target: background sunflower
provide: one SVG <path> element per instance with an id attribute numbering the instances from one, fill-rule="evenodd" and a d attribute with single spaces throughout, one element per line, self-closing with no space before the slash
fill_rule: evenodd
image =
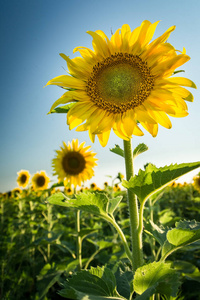
<path id="1" fill-rule="evenodd" d="M 45 171 L 40 171 L 33 175 L 32 180 L 32 182 L 33 190 L 38 191 L 44 190 L 48 188 L 48 185 L 50 181 L 49 177 L 47 176 Z"/>
<path id="2" fill-rule="evenodd" d="M 30 179 L 30 175 L 29 171 L 23 170 L 22 170 L 18 172 L 17 182 L 20 187 L 25 188 L 28 184 Z"/>
<path id="3" fill-rule="evenodd" d="M 63 144 L 63 148 L 61 145 L 60 150 L 56 151 L 57 155 L 52 161 L 52 166 L 54 171 L 54 175 L 58 176 L 59 181 L 64 181 L 65 185 L 68 184 L 72 185 L 72 184 L 76 187 L 77 185 L 82 186 L 80 184 L 94 176 L 94 172 L 93 168 L 97 165 L 96 163 L 97 159 L 95 157 L 96 153 L 88 150 L 92 147 L 90 146 L 84 147 L 85 143 L 86 142 L 82 142 L 79 146 L 78 139 L 74 140 L 70 143 L 68 141 L 68 147 L 64 141 Z"/>

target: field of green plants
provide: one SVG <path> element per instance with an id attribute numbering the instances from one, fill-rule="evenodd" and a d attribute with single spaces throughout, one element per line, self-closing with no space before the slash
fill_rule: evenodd
<path id="1" fill-rule="evenodd" d="M 95 274 L 95 269 L 100 273 L 108 267 L 107 277 L 108 289 L 112 282 L 111 277 L 114 275 L 118 293 L 121 297 L 110 297 L 89 296 L 83 299 L 131 299 L 130 293 L 132 281 L 132 274 L 130 262 L 127 258 L 122 240 L 114 227 L 96 213 L 91 213 L 86 209 L 81 210 L 74 208 L 50 204 L 50 199 L 59 200 L 60 190 L 69 199 L 74 199 L 74 193 L 69 189 L 63 190 L 62 186 L 53 187 L 39 192 L 29 189 L 7 193 L 1 195 L 1 216 L 0 255 L 1 275 L 0 292 L 2 300 L 39 300 L 76 299 L 68 296 L 66 282 L 69 281 L 75 291 L 81 286 L 81 280 L 88 276 L 83 270 L 90 270 L 90 274 Z M 200 193 L 192 183 L 178 184 L 174 183 L 148 199 L 144 212 L 143 248 L 145 261 L 149 263 L 158 262 L 161 256 L 161 247 L 166 231 L 175 227 L 179 223 L 188 221 L 190 228 L 195 227 L 196 221 L 200 222 Z M 200 240 L 190 243 L 186 243 L 183 247 L 172 253 L 166 260 L 179 274 L 179 284 L 178 297 L 166 296 L 159 295 L 158 299 L 200 299 Z M 116 184 L 110 187 L 106 182 L 103 189 L 98 189 L 94 183 L 89 190 L 77 191 L 75 202 L 82 201 L 83 197 L 96 197 L 96 202 L 107 199 L 118 199 L 118 204 L 113 211 L 114 217 L 124 234 L 130 246 L 130 228 L 127 201 L 127 195 L 120 182 L 121 177 L 117 176 Z M 99 294 L 103 289 L 103 281 L 101 282 Z M 87 290 L 93 289 L 88 284 Z M 82 273 L 76 273 L 82 268 Z M 76 274 L 75 278 L 71 274 Z"/>

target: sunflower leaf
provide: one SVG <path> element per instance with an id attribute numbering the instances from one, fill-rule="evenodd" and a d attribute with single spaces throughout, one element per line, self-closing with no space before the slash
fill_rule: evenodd
<path id="1" fill-rule="evenodd" d="M 141 203 L 146 202 L 147 199 L 158 191 L 162 189 L 166 186 L 171 182 L 172 182 L 183 175 L 199 167 L 200 167 L 200 162 L 195 162 L 193 163 L 189 163 L 177 164 L 158 168 L 154 165 L 148 164 L 144 171 L 140 169 L 137 175 L 133 177 L 128 181 L 123 181 L 122 185 L 126 188 L 130 189 L 134 193 L 137 195 Z"/>
<path id="2" fill-rule="evenodd" d="M 123 197 L 124 196 L 117 196 L 117 197 L 112 199 L 109 201 L 108 212 L 109 214 L 113 214 L 116 209 L 121 201 Z"/>
<path id="3" fill-rule="evenodd" d="M 120 146 L 116 144 L 115 146 L 116 147 L 109 150 L 114 153 L 123 157 L 124 157 L 124 150 L 120 148 Z"/>
<path id="4" fill-rule="evenodd" d="M 76 198 L 68 198 L 62 193 L 57 193 L 51 196 L 47 199 L 50 204 L 53 204 L 67 207 L 71 208 L 75 208 L 91 213 L 103 216 L 107 216 L 107 209 L 109 200 L 108 199 L 106 195 L 106 194 L 96 192 L 90 193 L 92 192 L 85 192 L 87 193 L 83 193 L 76 195 Z"/>
<path id="5" fill-rule="evenodd" d="M 134 278 L 133 283 L 135 292 L 142 296 L 137 299 L 145 300 L 149 299 L 149 297 L 155 293 L 159 293 L 168 297 L 172 296 L 175 297 L 177 293 L 180 284 L 179 279 L 179 274 L 175 270 L 170 267 L 170 264 L 161 262 L 154 262 L 143 266 L 137 269 Z"/>
<path id="6" fill-rule="evenodd" d="M 60 295 L 69 299 L 74 299 L 81 300 L 85 299 L 90 300 L 102 300 L 111 299 L 115 300 L 126 299 L 119 295 L 116 289 L 116 280 L 114 275 L 111 270 L 105 267 L 101 267 L 93 268 L 93 267 L 89 270 L 83 270 L 77 273 L 67 280 L 64 284 L 64 289 L 59 292 Z"/>
<path id="7" fill-rule="evenodd" d="M 141 143 L 134 149 L 133 154 L 133 159 L 135 159 L 138 155 L 143 153 L 148 150 L 148 146 L 143 143 Z"/>
<path id="8" fill-rule="evenodd" d="M 172 253 L 177 250 L 183 247 L 191 244 L 200 240 L 200 223 L 195 221 L 195 220 L 191 221 L 187 221 L 183 220 L 185 221 L 180 221 L 176 223 L 176 228 L 172 229 L 167 232 L 167 239 L 164 244 L 162 248 L 162 258 L 165 259 Z"/>

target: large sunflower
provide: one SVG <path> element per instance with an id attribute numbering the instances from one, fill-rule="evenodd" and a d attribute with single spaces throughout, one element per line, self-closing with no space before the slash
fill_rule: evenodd
<path id="1" fill-rule="evenodd" d="M 28 185 L 30 178 L 30 174 L 29 172 L 25 170 L 20 170 L 22 171 L 17 172 L 18 176 L 17 178 L 17 182 L 20 187 L 24 188 Z"/>
<path id="2" fill-rule="evenodd" d="M 38 191 L 39 191 L 43 190 L 48 189 L 48 185 L 50 181 L 49 177 L 46 175 L 45 171 L 39 171 L 41 172 L 37 172 L 32 178 L 32 182 L 33 190 Z"/>
<path id="3" fill-rule="evenodd" d="M 92 43 L 94 50 L 91 50 L 85 47 L 76 47 L 73 52 L 79 51 L 82 57 L 78 57 L 71 59 L 63 54 L 59 54 L 66 60 L 69 72 L 69 74 L 56 77 L 49 81 L 46 85 L 57 85 L 62 87 L 68 91 L 52 105 L 51 111 L 58 105 L 73 102 L 73 104 L 67 114 L 67 122 L 70 129 L 77 127 L 76 131 L 89 131 L 90 138 L 94 143 L 95 135 L 97 135 L 102 146 L 106 145 L 112 128 L 117 136 L 127 141 L 133 135 L 141 136 L 143 133 L 138 123 L 150 133 L 154 138 L 158 133 L 158 123 L 166 128 L 171 128 L 171 121 L 167 115 L 175 117 L 183 117 L 188 115 L 187 106 L 184 100 L 193 101 L 193 95 L 183 86 L 196 88 L 195 84 L 187 78 L 174 76 L 175 69 L 187 62 L 190 58 L 185 52 L 185 48 L 182 52 L 177 50 L 170 44 L 166 42 L 175 26 L 170 27 L 165 33 L 150 43 L 158 22 L 152 23 L 146 20 L 132 32 L 129 25 L 124 25 L 113 34 L 110 39 L 100 29 L 94 32 L 88 31 L 93 39 Z"/>
<path id="4" fill-rule="evenodd" d="M 90 146 L 84 147 L 85 141 L 79 145 L 78 140 L 73 139 L 71 143 L 69 141 L 67 146 L 65 142 L 63 142 L 63 147 L 59 147 L 62 149 L 56 151 L 57 155 L 52 161 L 52 165 L 54 170 L 54 175 L 58 175 L 58 180 L 68 182 L 71 186 L 72 184 L 76 187 L 77 185 L 81 186 L 81 183 L 91 178 L 94 174 L 93 167 L 97 165 L 96 163 L 97 159 L 95 157 L 96 153 L 91 151 L 87 151 L 92 147 Z"/>

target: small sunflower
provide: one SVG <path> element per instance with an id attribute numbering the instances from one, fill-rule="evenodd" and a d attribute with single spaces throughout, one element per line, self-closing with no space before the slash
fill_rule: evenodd
<path id="1" fill-rule="evenodd" d="M 37 172 L 32 178 L 32 182 L 33 190 L 36 191 L 41 191 L 47 189 L 48 189 L 48 185 L 50 181 L 49 177 L 46 175 L 45 171 L 39 171 L 41 172 Z"/>
<path id="2" fill-rule="evenodd" d="M 21 189 L 17 187 L 18 188 L 15 188 L 11 191 L 12 197 L 18 198 L 19 195 L 22 194 L 22 190 Z"/>
<path id="3" fill-rule="evenodd" d="M 65 142 L 63 142 L 63 147 L 59 147 L 62 149 L 56 151 L 57 155 L 52 161 L 52 166 L 54 171 L 54 175 L 58 175 L 58 179 L 61 181 L 67 182 L 71 185 L 73 184 L 76 188 L 77 184 L 79 187 L 84 181 L 89 179 L 93 177 L 94 173 L 93 167 L 97 165 L 96 163 L 97 159 L 95 157 L 96 153 L 91 151 L 87 151 L 92 147 L 90 146 L 84 147 L 85 141 L 79 145 L 78 140 L 73 139 L 71 143 L 69 141 L 67 146 Z"/>
<path id="4" fill-rule="evenodd" d="M 68 187 L 67 186 L 64 190 L 64 193 L 67 195 L 73 195 L 73 191 L 72 188 Z"/>
<path id="5" fill-rule="evenodd" d="M 189 87 L 196 88 L 195 84 L 189 79 L 182 77 L 171 76 L 175 74 L 175 70 L 188 61 L 190 58 L 186 53 L 184 48 L 182 52 L 177 50 L 170 44 L 166 42 L 175 26 L 170 27 L 166 32 L 156 39 L 151 41 L 155 31 L 158 22 L 152 23 L 150 21 L 144 20 L 141 25 L 132 31 L 129 26 L 125 24 L 112 35 L 110 40 L 103 31 L 99 30 L 93 32 L 88 30 L 88 34 L 93 38 L 92 44 L 94 50 L 84 47 L 76 47 L 73 52 L 79 51 L 82 57 L 76 57 L 71 59 L 64 54 L 59 54 L 67 63 L 69 75 L 62 75 L 54 78 L 47 83 L 47 85 L 57 85 L 67 90 L 53 105 L 50 111 L 60 104 L 72 103 L 67 114 L 67 121 L 70 130 L 77 127 L 77 131 L 88 131 L 93 143 L 96 135 L 97 135 L 102 146 L 106 146 L 112 128 L 116 135 L 125 140 L 129 140 L 133 135 L 142 136 L 144 132 L 138 127 L 138 123 L 154 137 L 158 134 L 158 124 L 168 129 L 172 127 L 171 121 L 167 115 L 174 117 L 184 117 L 188 115 L 186 101 L 193 101 L 193 95 L 184 87 Z"/>
<path id="6" fill-rule="evenodd" d="M 200 192 L 200 176 L 195 176 L 193 179 L 193 184 L 195 189 L 199 192 Z"/>
<path id="7" fill-rule="evenodd" d="M 118 192 L 122 190 L 121 189 L 118 184 L 115 184 L 113 188 L 114 192 Z"/>
<path id="8" fill-rule="evenodd" d="M 30 174 L 29 172 L 25 170 L 22 170 L 18 172 L 17 182 L 20 187 L 24 188 L 28 185 L 30 178 Z"/>

